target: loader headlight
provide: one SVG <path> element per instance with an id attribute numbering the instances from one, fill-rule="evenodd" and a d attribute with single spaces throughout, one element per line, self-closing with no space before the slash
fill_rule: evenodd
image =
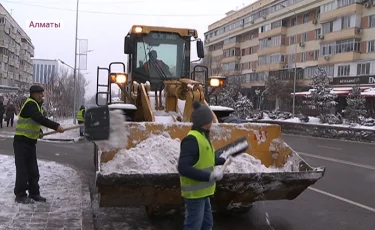
<path id="1" fill-rule="evenodd" d="M 225 81 L 226 77 L 222 76 L 211 76 L 209 79 L 210 82 L 209 83 L 211 87 L 219 87 L 224 85 L 225 83 Z"/>
<path id="2" fill-rule="evenodd" d="M 143 29 L 142 27 L 137 26 L 136 28 L 135 26 L 134 32 L 137 33 L 142 33 Z"/>
<path id="3" fill-rule="evenodd" d="M 110 77 L 111 79 L 111 83 L 126 84 L 128 80 L 128 75 L 125 73 L 111 73 Z"/>

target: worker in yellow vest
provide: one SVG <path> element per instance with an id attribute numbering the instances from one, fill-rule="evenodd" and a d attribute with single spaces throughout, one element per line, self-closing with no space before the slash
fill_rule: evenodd
<path id="1" fill-rule="evenodd" d="M 210 141 L 209 136 L 210 131 L 213 120 L 213 113 L 209 107 L 201 104 L 196 100 L 193 105 L 194 109 L 192 113 L 192 121 L 193 125 L 187 136 L 181 141 L 181 149 L 178 164 L 178 171 L 180 175 L 181 193 L 185 203 L 185 213 L 184 230 L 211 230 L 213 227 L 213 221 L 210 198 L 215 192 L 216 186 L 215 182 L 221 180 L 224 174 L 220 171 L 215 171 L 214 168 L 217 165 L 223 165 L 226 160 L 231 160 L 231 158 L 225 159 L 221 157 L 216 157 L 215 151 Z"/>
<path id="2" fill-rule="evenodd" d="M 26 99 L 19 113 L 15 132 L 13 145 L 15 157 L 16 174 L 16 178 L 14 192 L 16 196 L 15 201 L 18 203 L 29 204 L 35 201 L 40 202 L 46 202 L 46 199 L 40 195 L 39 184 L 39 171 L 37 162 L 36 147 L 37 139 L 42 135 L 41 125 L 57 131 L 61 133 L 65 131 L 60 125 L 60 124 L 50 120 L 44 116 L 41 107 L 41 103 L 44 96 L 44 89 L 40 86 L 34 85 L 30 87 L 30 97 Z M 26 191 L 28 191 L 28 197 L 26 192 Z"/>
<path id="3" fill-rule="evenodd" d="M 85 113 L 85 109 L 84 105 L 81 105 L 81 106 L 77 113 L 77 118 L 78 124 L 84 124 L 85 119 L 84 118 Z M 80 126 L 79 133 L 80 131 L 80 136 L 84 136 L 84 126 L 82 126 L 81 128 Z"/>

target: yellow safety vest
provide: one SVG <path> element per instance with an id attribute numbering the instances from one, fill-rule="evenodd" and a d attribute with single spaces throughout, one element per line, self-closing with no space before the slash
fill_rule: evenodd
<path id="1" fill-rule="evenodd" d="M 204 182 L 195 180 L 182 176 L 180 176 L 181 191 L 182 197 L 192 199 L 201 198 L 213 195 L 215 191 L 216 187 L 216 182 Z M 197 139 L 199 148 L 199 158 L 197 162 L 193 167 L 199 169 L 206 171 L 211 173 L 214 169 L 215 163 L 215 154 L 214 149 L 210 143 L 204 135 L 198 131 L 194 130 L 190 130 L 188 135 L 192 135 Z"/>
<path id="2" fill-rule="evenodd" d="M 38 139 L 40 132 L 40 126 L 42 126 L 31 118 L 25 118 L 21 117 L 21 114 L 26 103 L 30 102 L 36 103 L 37 107 L 41 114 L 43 114 L 43 112 L 39 104 L 35 100 L 31 98 L 27 98 L 20 111 L 18 117 L 18 122 L 17 120 L 15 135 L 25 136 L 25 137 L 36 140 Z"/>
<path id="3" fill-rule="evenodd" d="M 84 120 L 83 113 L 84 109 L 80 109 L 77 113 L 77 120 L 80 121 L 84 122 Z"/>

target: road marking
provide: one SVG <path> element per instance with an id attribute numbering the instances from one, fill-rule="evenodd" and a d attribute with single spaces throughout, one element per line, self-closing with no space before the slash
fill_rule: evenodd
<path id="1" fill-rule="evenodd" d="M 318 145 L 318 147 L 323 148 L 331 149 L 336 150 L 343 150 L 341 148 L 329 147 L 331 146 Z"/>
<path id="2" fill-rule="evenodd" d="M 353 166 L 367 169 L 375 171 L 375 167 L 373 166 L 361 164 L 356 163 L 348 161 L 332 158 L 320 156 L 315 155 L 302 152 L 298 152 L 299 155 L 306 156 L 319 159 L 330 161 L 332 162 L 344 164 Z"/>
<path id="3" fill-rule="evenodd" d="M 370 207 L 356 202 L 339 196 L 323 191 L 312 187 L 308 187 L 308 189 L 309 189 L 316 192 L 330 197 L 336 199 L 353 205 L 367 210 L 375 213 L 375 208 Z"/>

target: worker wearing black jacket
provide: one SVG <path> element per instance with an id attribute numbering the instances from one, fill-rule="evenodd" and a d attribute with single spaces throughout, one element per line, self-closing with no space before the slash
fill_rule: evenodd
<path id="1" fill-rule="evenodd" d="M 36 147 L 37 139 L 42 135 L 41 125 L 57 131 L 61 133 L 65 130 L 57 123 L 50 120 L 44 116 L 41 108 L 41 104 L 44 94 L 44 89 L 40 86 L 34 85 L 30 87 L 30 96 L 23 105 L 18 116 L 18 120 L 17 122 L 13 145 L 15 157 L 16 173 L 16 179 L 14 192 L 16 196 L 15 202 L 27 204 L 35 201 L 42 202 L 46 202 L 46 198 L 42 197 L 39 190 L 39 172 L 36 153 Z M 26 190 L 28 190 L 29 196 L 27 196 Z"/>

